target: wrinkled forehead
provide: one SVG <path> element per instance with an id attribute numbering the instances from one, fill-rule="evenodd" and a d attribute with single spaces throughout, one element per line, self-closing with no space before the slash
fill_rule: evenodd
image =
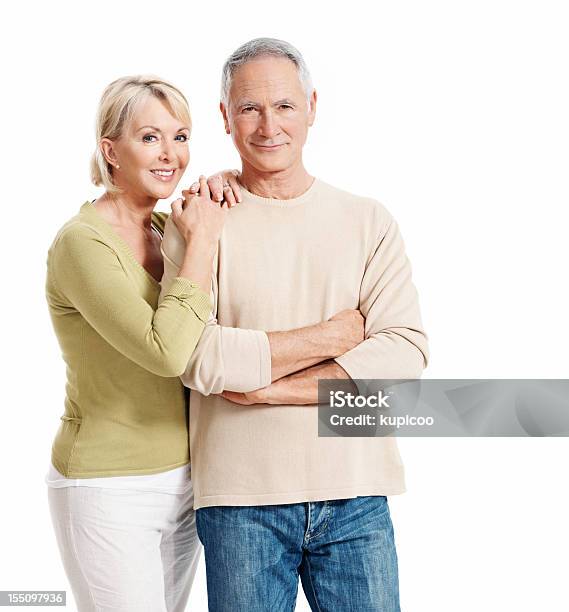
<path id="1" fill-rule="evenodd" d="M 300 80 L 297 68 L 293 62 L 284 58 L 265 57 L 253 60 L 238 67 L 233 74 L 229 96 L 230 102 L 236 106 L 245 101 L 271 101 L 288 98 L 292 99 L 305 97 L 304 89 Z"/>

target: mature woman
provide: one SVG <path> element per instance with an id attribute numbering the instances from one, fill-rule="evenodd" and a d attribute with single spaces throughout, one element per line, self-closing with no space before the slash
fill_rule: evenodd
<path id="1" fill-rule="evenodd" d="M 179 377 L 185 370 L 211 312 L 210 288 L 213 259 L 228 208 L 240 195 L 232 172 L 225 175 L 231 185 L 222 185 L 219 177 L 203 178 L 172 205 L 172 219 L 184 241 L 183 261 L 176 277 L 162 289 L 162 300 L 158 306 L 163 265 L 160 249 L 166 214 L 152 212 L 157 200 L 171 197 L 188 163 L 191 120 L 186 100 L 178 89 L 154 77 L 125 77 L 110 84 L 101 98 L 97 123 L 97 147 L 92 164 L 93 183 L 105 186 L 105 194 L 94 202 L 88 202 L 59 231 L 48 253 L 47 297 L 52 320 L 67 367 L 65 412 L 54 442 L 48 477 L 50 509 L 61 556 L 80 611 L 184 611 L 200 552 L 195 525 L 190 474 L 185 392 Z M 278 372 L 315 352 L 319 355 L 340 355 L 363 339 L 363 318 L 353 311 L 345 311 L 324 324 L 270 335 L 273 370 Z"/>
<path id="2" fill-rule="evenodd" d="M 184 388 L 179 379 L 210 315 L 211 305 L 209 294 L 212 260 L 228 207 L 212 201 L 206 180 L 201 177 L 199 194 L 172 203 L 172 219 L 186 240 L 184 263 L 166 291 L 166 298 L 157 306 L 163 269 L 160 245 L 166 214 L 152 212 L 158 199 L 171 197 L 188 163 L 191 122 L 187 102 L 179 90 L 158 78 L 126 77 L 111 83 L 102 96 L 97 117 L 97 147 L 92 164 L 93 182 L 107 191 L 93 203 L 87 201 L 76 215 L 60 229 L 49 251 L 46 292 L 50 313 L 67 367 L 65 411 L 52 448 L 52 463 L 48 477 L 50 509 L 60 552 L 79 610 L 184 610 L 200 550 L 193 518 Z"/>

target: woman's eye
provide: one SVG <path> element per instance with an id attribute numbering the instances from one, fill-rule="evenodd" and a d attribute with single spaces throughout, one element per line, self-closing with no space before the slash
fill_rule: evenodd
<path id="1" fill-rule="evenodd" d="M 188 136 L 184 134 L 178 134 L 175 139 L 179 141 L 180 142 L 187 142 L 188 140 Z"/>
<path id="2" fill-rule="evenodd" d="M 155 135 L 151 134 L 147 134 L 143 136 L 143 141 L 146 142 L 150 143 L 151 142 L 155 142 L 157 138 Z"/>

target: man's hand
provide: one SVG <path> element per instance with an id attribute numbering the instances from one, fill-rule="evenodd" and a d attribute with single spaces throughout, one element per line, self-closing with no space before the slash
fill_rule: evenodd
<path id="1" fill-rule="evenodd" d="M 227 169 L 208 177 L 207 183 L 210 190 L 212 199 L 217 202 L 225 201 L 231 208 L 242 201 L 240 187 L 238 181 L 239 171 Z M 199 191 L 200 187 L 200 183 L 196 182 L 191 185 L 189 189 L 182 192 L 185 198 L 187 199 Z"/>
<path id="2" fill-rule="evenodd" d="M 348 310 L 344 310 L 331 317 L 326 324 L 330 333 L 330 338 L 333 343 L 332 357 L 336 357 L 345 353 L 364 341 L 365 337 L 365 320 L 359 310 Z"/>
<path id="3" fill-rule="evenodd" d="M 318 403 L 318 379 L 349 379 L 350 377 L 340 365 L 332 361 L 328 361 L 285 377 L 264 388 L 252 392 L 240 393 L 225 391 L 220 395 L 233 403 L 244 405 L 263 404 L 280 405 L 309 405 Z M 357 389 L 354 383 L 353 392 L 357 394 Z"/>
<path id="4" fill-rule="evenodd" d="M 228 391 L 223 391 L 221 394 L 225 399 L 234 403 L 242 405 L 248 405 L 268 403 L 267 398 L 263 392 L 265 389 L 260 389 L 255 391 L 243 393 Z"/>
<path id="5" fill-rule="evenodd" d="M 319 363 L 342 355 L 356 346 L 364 340 L 364 319 L 358 310 L 343 310 L 335 315 L 330 319 L 317 324 L 284 332 L 267 332 L 271 351 L 271 378 L 273 382 L 292 373 L 305 369 Z"/>

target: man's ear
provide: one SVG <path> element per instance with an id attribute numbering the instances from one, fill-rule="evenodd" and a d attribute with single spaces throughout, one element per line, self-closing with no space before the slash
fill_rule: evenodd
<path id="1" fill-rule="evenodd" d="M 106 161 L 113 166 L 116 167 L 118 163 L 119 163 L 114 149 L 114 145 L 113 141 L 107 138 L 102 138 L 99 145 L 102 153 Z"/>
<path id="2" fill-rule="evenodd" d="M 316 109 L 317 97 L 317 93 L 315 89 L 314 89 L 309 99 L 309 126 L 312 126 L 315 120 Z"/>
<path id="3" fill-rule="evenodd" d="M 231 132 L 228 117 L 228 112 L 223 102 L 220 102 L 220 106 L 219 107 L 223 117 L 226 134 L 230 134 Z"/>

